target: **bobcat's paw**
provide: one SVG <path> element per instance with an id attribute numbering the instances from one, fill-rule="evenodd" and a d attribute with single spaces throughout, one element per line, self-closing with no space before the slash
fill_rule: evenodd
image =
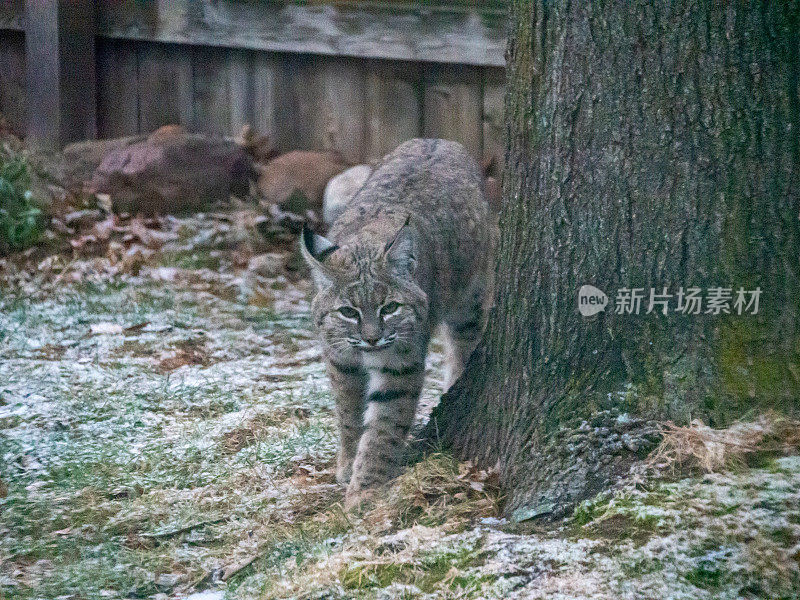
<path id="1" fill-rule="evenodd" d="M 367 504 L 372 502 L 376 495 L 376 489 L 359 489 L 357 490 L 348 490 L 345 497 L 345 510 L 350 511 L 359 510 Z"/>

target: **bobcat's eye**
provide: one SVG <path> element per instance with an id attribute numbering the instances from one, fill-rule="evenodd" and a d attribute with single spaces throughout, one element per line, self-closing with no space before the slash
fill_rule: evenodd
<path id="1" fill-rule="evenodd" d="M 347 306 L 343 306 L 338 309 L 341 315 L 349 319 L 358 320 L 361 314 L 355 309 L 351 307 Z"/>
<path id="2" fill-rule="evenodd" d="M 397 312 L 401 305 L 396 302 L 389 302 L 380 309 L 380 314 L 385 317 L 393 314 Z"/>

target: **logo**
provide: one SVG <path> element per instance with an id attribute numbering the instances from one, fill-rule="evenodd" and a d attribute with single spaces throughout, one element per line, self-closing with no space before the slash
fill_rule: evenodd
<path id="1" fill-rule="evenodd" d="M 629 288 L 625 287 L 615 290 L 613 311 L 614 315 L 634 315 L 660 313 L 665 316 L 670 314 L 689 315 L 756 315 L 759 311 L 762 291 L 760 287 L 748 291 L 740 286 L 737 290 L 733 285 L 723 286 L 711 286 L 704 289 L 699 287 L 678 287 L 677 291 L 666 286 L 659 288 L 650 288 L 640 287 Z M 604 311 L 610 303 L 609 298 L 603 291 L 591 285 L 582 285 L 578 292 L 578 312 L 586 318 Z"/>
<path id="2" fill-rule="evenodd" d="M 578 292 L 578 309 L 581 315 L 587 317 L 592 316 L 600 312 L 604 311 L 609 302 L 608 296 L 601 290 L 591 285 L 583 285 Z"/>

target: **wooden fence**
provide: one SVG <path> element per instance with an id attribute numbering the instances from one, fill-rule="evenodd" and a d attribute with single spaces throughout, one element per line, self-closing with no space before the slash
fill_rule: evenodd
<path id="1" fill-rule="evenodd" d="M 0 110 L 12 127 L 55 145 L 94 136 L 105 138 L 151 131 L 164 124 L 179 123 L 194 131 L 233 136 L 246 122 L 271 138 L 280 150 L 337 148 L 352 162 L 379 157 L 405 139 L 417 136 L 443 137 L 460 141 L 478 158 L 501 154 L 505 29 L 505 18 L 500 8 L 473 3 L 441 6 L 425 3 L 340 2 L 335 5 L 304 5 L 263 0 L 169 0 L 92 2 L 88 0 L 0 0 Z M 81 6 L 90 19 L 75 17 Z"/>

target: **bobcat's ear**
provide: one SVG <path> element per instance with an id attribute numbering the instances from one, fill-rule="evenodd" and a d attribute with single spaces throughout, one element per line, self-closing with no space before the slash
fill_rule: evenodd
<path id="1" fill-rule="evenodd" d="M 384 247 L 383 255 L 386 263 L 396 271 L 405 274 L 413 274 L 416 269 L 417 263 L 415 252 L 414 241 L 409 227 L 410 215 L 391 240 Z"/>
<path id="2" fill-rule="evenodd" d="M 301 253 L 304 259 L 309 266 L 316 285 L 319 288 L 325 287 L 331 284 L 333 280 L 333 275 L 330 269 L 323 264 L 324 259 L 333 252 L 339 248 L 325 237 L 316 234 L 312 231 L 304 223 L 300 240 Z"/>

